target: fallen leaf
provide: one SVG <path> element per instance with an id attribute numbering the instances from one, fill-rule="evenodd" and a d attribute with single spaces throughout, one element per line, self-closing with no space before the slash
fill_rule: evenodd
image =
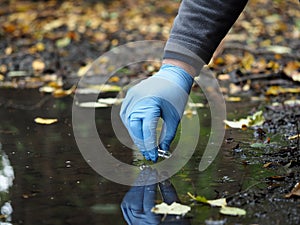
<path id="1" fill-rule="evenodd" d="M 59 120 L 58 119 L 46 118 L 44 118 L 38 117 L 34 119 L 35 123 L 39 124 L 43 124 L 48 125 L 55 123 Z"/>
<path id="2" fill-rule="evenodd" d="M 299 138 L 300 138 L 300 134 L 296 134 L 298 135 L 294 135 L 287 138 L 290 140 L 293 140 Z"/>
<path id="3" fill-rule="evenodd" d="M 71 43 L 71 39 L 69 37 L 65 37 L 65 38 L 58 39 L 55 44 L 57 44 L 55 45 L 59 48 L 63 48 L 67 46 Z"/>
<path id="4" fill-rule="evenodd" d="M 204 107 L 204 104 L 202 103 L 198 103 L 188 102 L 188 106 L 192 108 L 199 108 Z"/>
<path id="5" fill-rule="evenodd" d="M 266 47 L 267 50 L 273 52 L 277 54 L 284 54 L 291 53 L 291 48 L 289 47 L 281 46 L 277 45 L 274 45 Z"/>
<path id="6" fill-rule="evenodd" d="M 48 86 L 44 86 L 40 88 L 39 87 L 39 92 L 46 93 L 50 93 L 54 92 L 55 88 L 53 87 Z"/>
<path id="7" fill-rule="evenodd" d="M 85 76 L 83 75 L 87 75 L 86 74 L 91 67 L 92 63 L 88 63 L 87 65 L 80 67 L 78 71 L 77 70 L 77 75 L 80 77 Z"/>
<path id="8" fill-rule="evenodd" d="M 186 109 L 183 114 L 184 115 L 188 118 L 192 118 L 193 116 L 197 115 L 197 111 L 195 110 L 190 109 Z"/>
<path id="9" fill-rule="evenodd" d="M 119 82 L 120 80 L 120 78 L 116 76 L 112 76 L 108 81 L 108 82 L 115 83 Z"/>
<path id="10" fill-rule="evenodd" d="M 118 105 L 122 103 L 123 99 L 121 98 L 101 98 L 97 100 L 99 101 L 98 102 L 103 104 L 110 105 Z"/>
<path id="11" fill-rule="evenodd" d="M 246 211 L 243 209 L 235 207 L 222 206 L 221 210 L 220 211 L 221 214 L 235 216 L 241 216 L 246 215 Z"/>
<path id="12" fill-rule="evenodd" d="M 263 166 L 263 168 L 266 168 L 270 166 L 271 164 L 272 166 L 272 162 L 268 162 L 269 163 L 265 163 Z"/>
<path id="13" fill-rule="evenodd" d="M 64 90 L 60 88 L 59 89 L 55 89 L 52 93 L 52 94 L 55 98 L 59 98 L 67 96 L 72 94 L 76 88 L 75 86 L 71 87 L 70 89 L 66 90 Z"/>
<path id="14" fill-rule="evenodd" d="M 38 59 L 36 61 L 35 59 L 32 63 L 32 67 L 34 71 L 40 72 L 44 70 L 45 68 L 45 64 L 42 60 Z"/>
<path id="15" fill-rule="evenodd" d="M 300 100 L 298 99 L 290 99 L 292 100 L 288 100 L 284 101 L 284 105 L 293 107 L 298 106 L 300 105 Z"/>
<path id="16" fill-rule="evenodd" d="M 90 85 L 84 88 L 80 88 L 76 90 L 76 93 L 81 94 L 96 94 L 108 92 L 118 92 L 122 90 L 122 88 L 120 86 L 104 84 L 99 84 L 101 85 Z"/>
<path id="17" fill-rule="evenodd" d="M 238 128 L 243 129 L 246 127 L 252 127 L 262 125 L 262 124 L 265 120 L 262 111 L 259 111 L 257 112 L 251 116 L 246 117 L 248 118 L 243 118 L 237 121 L 234 121 L 224 120 L 224 123 L 228 126 L 232 128 Z"/>
<path id="18" fill-rule="evenodd" d="M 300 196 L 300 186 L 299 182 L 298 182 L 291 191 L 291 192 L 285 195 L 286 198 L 290 198 L 292 196 Z"/>
<path id="19" fill-rule="evenodd" d="M 205 197 L 201 196 L 196 196 L 192 195 L 189 191 L 187 194 L 194 200 L 198 202 L 205 203 L 207 203 L 207 199 Z"/>
<path id="20" fill-rule="evenodd" d="M 163 203 L 156 205 L 151 209 L 151 213 L 152 212 L 156 214 L 161 214 L 168 215 L 166 214 L 173 215 L 184 215 L 191 210 L 191 207 L 189 206 L 183 205 L 179 203 L 174 202 L 170 205 L 167 204 L 163 202 Z"/>
<path id="21" fill-rule="evenodd" d="M 221 199 L 211 200 L 207 200 L 207 203 L 214 207 L 222 207 L 227 205 L 226 198 L 219 198 Z"/>
<path id="22" fill-rule="evenodd" d="M 295 81 L 300 81 L 300 70 L 299 72 L 300 66 L 300 62 L 298 61 L 290 61 L 292 62 L 288 62 L 286 66 L 284 67 L 283 71 L 287 76 L 291 78 Z"/>
<path id="23" fill-rule="evenodd" d="M 278 86 L 272 86 L 268 88 L 266 92 L 266 95 L 276 95 L 288 93 L 300 93 L 300 87 L 294 88 L 285 88 Z"/>
<path id="24" fill-rule="evenodd" d="M 227 205 L 226 198 L 222 198 L 214 200 L 207 200 L 205 197 L 201 196 L 196 196 L 192 195 L 189 191 L 187 194 L 194 200 L 198 202 L 199 202 L 203 203 L 208 204 L 214 207 L 221 207 Z"/>
<path id="25" fill-rule="evenodd" d="M 241 101 L 241 97 L 235 97 L 231 96 L 233 97 L 226 97 L 225 100 L 229 102 L 240 102 Z"/>
<path id="26" fill-rule="evenodd" d="M 250 71 L 255 61 L 255 57 L 250 53 L 249 52 L 245 52 L 245 53 L 241 61 L 241 65 L 246 71 Z"/>
<path id="27" fill-rule="evenodd" d="M 107 104 L 96 102 L 83 102 L 81 103 L 76 103 L 77 106 L 84 108 L 100 108 L 109 107 L 109 105 Z"/>

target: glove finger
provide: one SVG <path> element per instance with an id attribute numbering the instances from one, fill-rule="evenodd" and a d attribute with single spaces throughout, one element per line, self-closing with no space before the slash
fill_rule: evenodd
<path id="1" fill-rule="evenodd" d="M 171 142 L 172 142 L 176 134 L 177 129 L 179 122 L 178 120 L 170 119 L 165 119 L 162 127 L 162 131 L 160 137 L 159 145 L 160 149 L 165 150 L 169 150 Z"/>
<path id="2" fill-rule="evenodd" d="M 143 123 L 141 119 L 129 119 L 129 133 L 133 141 L 137 147 L 143 155 L 147 160 L 150 160 L 150 157 L 148 153 L 145 148 L 143 138 L 143 131 L 142 126 L 143 128 Z"/>
<path id="3" fill-rule="evenodd" d="M 157 143 L 157 137 L 156 130 L 158 122 L 159 117 L 152 117 L 150 118 L 145 118 L 143 121 L 143 133 L 145 150 L 153 162 L 156 162 L 158 158 Z"/>

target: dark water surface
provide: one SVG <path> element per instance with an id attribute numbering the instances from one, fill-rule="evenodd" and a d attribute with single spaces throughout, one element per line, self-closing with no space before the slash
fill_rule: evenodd
<path id="1" fill-rule="evenodd" d="M 129 187 L 112 182 L 99 175 L 86 163 L 77 147 L 73 134 L 71 109 L 73 99 L 69 97 L 58 99 L 43 95 L 36 90 L 19 90 L 1 89 L 0 94 L 0 140 L 3 150 L 7 154 L 15 173 L 14 183 L 9 192 L 9 197 L 13 206 L 12 223 L 17 224 L 35 225 L 40 224 L 59 225 L 63 224 L 118 225 L 126 224 L 120 208 L 120 204 Z M 197 170 L 202 153 L 205 148 L 210 128 L 210 121 L 208 108 L 200 108 L 201 134 L 198 146 L 193 158 L 171 179 L 182 202 L 186 204 L 190 203 L 187 192 L 204 196 L 209 199 L 215 199 L 225 195 L 229 196 L 259 182 L 261 177 L 265 177 L 267 172 L 259 166 L 251 165 L 245 166 L 239 161 L 244 156 L 233 154 L 232 149 L 236 143 L 225 143 L 217 158 L 207 170 L 201 173 Z M 132 160 L 132 153 L 116 141 L 110 123 L 110 109 L 106 108 L 96 110 L 97 116 L 96 120 L 98 128 L 104 132 L 101 137 L 115 155 L 128 162 Z M 199 205 L 192 208 L 191 217 L 191 224 L 205 224 L 205 220 L 210 218 L 219 219 L 227 218 L 227 225 L 236 223 L 249 224 L 255 221 L 251 216 L 237 218 L 222 216 L 218 213 L 219 209 L 203 205 Z M 232 138 L 245 141 L 252 135 L 241 131 L 231 131 L 226 133 L 225 139 Z M 41 125 L 34 122 L 35 117 L 58 118 L 58 123 L 50 125 Z M 238 110 L 241 115 L 248 114 L 251 104 L 246 108 L 238 103 L 229 107 L 229 113 Z"/>

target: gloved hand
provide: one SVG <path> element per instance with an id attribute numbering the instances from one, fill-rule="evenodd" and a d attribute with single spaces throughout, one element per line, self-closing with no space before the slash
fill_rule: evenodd
<path id="1" fill-rule="evenodd" d="M 122 104 L 120 114 L 122 120 L 135 144 L 147 160 L 157 161 L 158 157 L 158 146 L 163 150 L 168 150 L 171 143 L 175 136 L 177 128 L 185 108 L 193 82 L 193 78 L 185 71 L 181 68 L 170 64 L 164 64 L 156 74 L 142 81 L 138 84 L 130 88 Z M 160 116 L 164 121 L 158 145 L 157 140 L 156 129 Z"/>

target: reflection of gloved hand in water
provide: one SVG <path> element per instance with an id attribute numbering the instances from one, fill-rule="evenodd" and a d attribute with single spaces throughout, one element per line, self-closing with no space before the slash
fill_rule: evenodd
<path id="1" fill-rule="evenodd" d="M 179 219 L 175 216 L 168 216 L 161 222 L 162 217 L 151 212 L 151 209 L 155 206 L 155 202 L 157 195 L 157 184 L 151 184 L 153 185 L 139 186 L 133 186 L 127 193 L 124 198 L 122 202 L 121 207 L 124 217 L 126 221 L 129 225 L 156 225 L 160 224 L 171 225 L 190 225 L 189 221 L 184 218 Z M 159 183 L 159 185 L 162 196 L 163 201 L 168 204 L 172 204 L 174 202 L 180 202 L 174 187 L 169 180 Z M 136 184 L 141 184 L 146 181 L 151 183 L 157 181 L 157 171 L 147 168 L 142 171 L 137 180 Z"/>
<path id="2" fill-rule="evenodd" d="M 157 178 L 157 174 L 155 170 L 151 170 L 150 168 L 145 168 L 140 174 L 136 182 L 136 185 L 152 182 L 152 180 L 154 184 L 143 186 L 133 186 L 126 194 L 121 204 L 121 208 L 126 222 L 130 225 L 144 225 L 149 224 L 154 225 L 159 224 L 161 217 L 151 212 L 151 209 L 154 207 L 157 194 L 157 186 L 156 182 Z"/>
<path id="3" fill-rule="evenodd" d="M 160 117 L 164 120 L 164 123 L 160 137 L 159 146 L 161 150 L 169 150 L 170 144 L 174 138 L 179 123 L 181 118 L 193 83 L 193 79 L 186 71 L 179 67 L 165 63 L 156 74 L 150 77 L 131 88 L 129 90 L 122 104 L 120 116 L 134 142 L 146 159 L 156 162 L 158 158 L 156 130 L 158 121 Z"/>

